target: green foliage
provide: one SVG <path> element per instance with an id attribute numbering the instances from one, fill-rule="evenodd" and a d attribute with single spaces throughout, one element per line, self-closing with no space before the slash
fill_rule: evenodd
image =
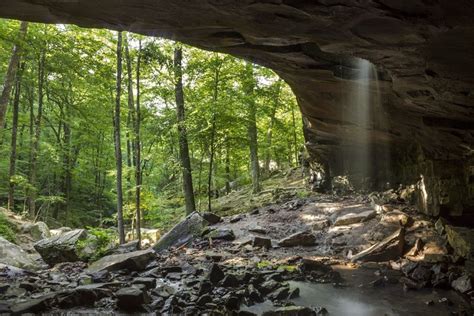
<path id="1" fill-rule="evenodd" d="M 256 265 L 258 269 L 274 269 L 282 271 L 286 271 L 291 273 L 296 271 L 299 268 L 295 265 L 281 265 L 275 264 L 271 262 L 266 260 L 261 260 L 263 261 L 259 261 Z"/>
<path id="2" fill-rule="evenodd" d="M 114 247 L 117 243 L 117 232 L 112 229 L 108 229 L 92 227 L 87 227 L 88 231 L 88 235 L 85 239 L 78 241 L 77 246 L 78 251 L 82 254 L 82 259 L 90 261 L 94 261 L 106 255 L 108 251 Z"/>
<path id="3" fill-rule="evenodd" d="M 7 219 L 5 215 L 1 212 L 0 213 L 0 236 L 11 242 L 15 242 L 16 236 L 13 226 Z"/>
<path id="4" fill-rule="evenodd" d="M 10 181 L 15 184 L 16 210 L 22 210 L 26 196 L 33 192 L 37 195 L 36 203 L 42 220 L 68 226 L 100 225 L 104 218 L 112 218 L 116 211 L 116 181 L 112 113 L 115 101 L 116 45 L 116 32 L 105 30 L 82 29 L 77 26 L 30 24 L 22 61 L 22 86 L 20 104 L 16 175 L 8 180 L 12 114 L 9 109 L 6 129 L 0 135 L 0 202 L 5 202 Z M 272 169 L 284 169 L 297 164 L 297 153 L 303 143 L 302 122 L 296 100 L 289 86 L 270 70 L 227 55 L 204 51 L 183 45 L 183 76 L 187 134 L 190 150 L 193 181 L 198 207 L 200 211 L 207 209 L 207 191 L 223 196 L 226 183 L 235 182 L 234 190 L 250 184 L 248 124 L 250 104 L 255 105 L 259 156 L 263 175 L 268 176 Z M 144 220 L 142 227 L 156 227 L 162 230 L 170 228 L 184 216 L 175 102 L 175 81 L 173 63 L 174 41 L 127 34 L 132 70 L 132 86 L 136 102 L 136 75 L 138 56 L 141 56 L 140 80 L 142 160 L 141 208 Z M 134 162 L 126 147 L 133 147 L 134 128 L 129 122 L 133 113 L 128 106 L 128 72 L 124 66 L 121 108 L 125 224 L 130 228 L 135 214 L 135 197 Z M 45 51 L 45 91 L 36 181 L 32 183 L 30 179 L 32 133 L 29 126 L 35 129 L 38 107 L 38 66 L 40 54 Z M 0 20 L 0 82 L 3 82 L 18 27 L 18 21 Z M 208 185 L 211 151 L 215 154 L 210 189 Z M 138 48 L 139 39 L 142 44 L 142 52 Z M 216 210 L 224 205 L 215 203 Z M 247 90 L 249 86 L 254 86 L 250 94 Z M 213 147 L 210 141 L 212 137 L 215 141 Z M 115 222 L 107 225 L 116 226 Z"/>

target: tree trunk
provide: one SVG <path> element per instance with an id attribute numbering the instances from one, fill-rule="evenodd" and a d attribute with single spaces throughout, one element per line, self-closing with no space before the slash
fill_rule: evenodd
<path id="1" fill-rule="evenodd" d="M 128 39 L 126 36 L 124 40 L 127 74 L 128 101 L 127 129 L 126 133 L 127 145 L 127 163 L 128 171 L 132 169 L 133 165 L 136 164 L 135 157 L 136 154 L 135 149 L 135 143 L 132 131 L 135 129 L 135 111 L 133 91 L 133 83 L 132 66 L 129 48 Z M 127 201 L 132 202 L 132 181 L 130 172 L 127 172 Z"/>
<path id="2" fill-rule="evenodd" d="M 70 106 L 69 102 L 65 102 L 63 126 L 64 135 L 63 136 L 63 152 L 63 190 L 65 198 L 65 203 L 64 212 L 65 222 L 67 225 L 70 211 L 71 194 L 72 186 L 72 138 L 70 124 Z M 72 87 L 70 83 L 69 90 L 72 94 Z"/>
<path id="3" fill-rule="evenodd" d="M 296 127 L 296 123 L 294 106 L 292 104 L 291 107 L 292 115 L 293 133 L 293 139 L 294 149 L 295 161 L 297 167 L 299 165 L 298 152 L 297 136 Z"/>
<path id="4" fill-rule="evenodd" d="M 183 176 L 183 188 L 185 199 L 186 214 L 189 214 L 195 211 L 195 206 L 194 193 L 192 179 L 192 173 L 187 136 L 185 121 L 185 113 L 184 96 L 182 78 L 182 47 L 176 45 L 174 52 L 175 89 L 177 116 L 179 143 L 180 149 L 179 147 L 180 158 Z"/>
<path id="5" fill-rule="evenodd" d="M 220 72 L 220 68 L 221 64 L 219 58 L 217 54 L 215 54 L 216 65 L 215 66 L 214 80 L 213 97 L 214 111 L 212 117 L 211 137 L 210 146 L 210 159 L 208 179 L 208 211 L 211 212 L 212 210 L 212 177 L 215 152 L 215 142 L 216 126 L 217 120 L 216 113 L 219 88 Z"/>
<path id="6" fill-rule="evenodd" d="M 9 173 L 9 180 L 8 203 L 8 209 L 13 210 L 14 208 L 14 193 L 15 185 L 13 179 L 15 175 L 16 170 L 17 148 L 17 134 L 18 126 L 19 106 L 21 91 L 21 73 L 22 71 L 21 68 L 16 77 L 15 89 L 15 93 L 13 105 L 13 120 L 12 125 L 11 148 L 10 158 Z"/>
<path id="7" fill-rule="evenodd" d="M 114 138 L 115 148 L 116 170 L 116 178 L 117 200 L 117 220 L 120 244 L 125 243 L 125 237 L 123 217 L 123 202 L 122 179 L 122 158 L 121 141 L 120 126 L 121 122 L 120 117 L 120 107 L 122 76 L 122 32 L 118 32 L 117 51 L 117 64 L 116 87 L 116 98 L 114 116 Z"/>
<path id="8" fill-rule="evenodd" d="M 248 77 L 247 79 L 248 81 L 246 85 L 246 93 L 248 97 L 248 132 L 250 155 L 251 172 L 252 184 L 252 190 L 254 194 L 260 191 L 259 169 L 258 150 L 257 128 L 256 123 L 256 106 L 254 97 L 255 83 L 252 64 L 247 63 L 246 68 Z"/>
<path id="9" fill-rule="evenodd" d="M 231 180 L 230 161 L 230 143 L 228 138 L 226 138 L 225 160 L 225 170 L 226 182 L 225 184 L 226 194 L 230 194 L 231 190 L 231 186 L 230 184 Z"/>
<path id="10" fill-rule="evenodd" d="M 282 82 L 281 79 L 277 82 L 277 91 L 274 104 L 272 110 L 270 117 L 270 122 L 266 137 L 267 144 L 267 148 L 265 154 L 265 160 L 264 171 L 267 175 L 270 174 L 270 166 L 272 150 L 273 131 L 274 123 L 275 125 L 276 113 L 280 103 L 280 98 Z"/>
<path id="11" fill-rule="evenodd" d="M 0 131 L 3 130 L 7 108 L 9 103 L 11 92 L 15 79 L 19 64 L 21 49 L 22 42 L 26 35 L 28 26 L 28 22 L 21 22 L 18 38 L 20 42 L 14 45 L 12 54 L 6 74 L 2 92 L 0 96 Z"/>
<path id="12" fill-rule="evenodd" d="M 140 134 L 141 116 L 140 93 L 140 86 L 141 48 L 141 40 L 139 40 L 139 45 L 137 65 L 136 76 L 137 91 L 136 104 L 135 131 L 135 175 L 136 187 L 135 194 L 136 216 L 136 228 L 137 234 L 139 241 L 141 241 L 141 205 L 140 207 L 141 193 L 142 174 L 141 171 L 141 141 Z"/>
<path id="13" fill-rule="evenodd" d="M 39 60 L 38 71 L 38 112 L 35 120 L 34 127 L 34 133 L 32 141 L 31 153 L 30 162 L 30 167 L 29 182 L 32 187 L 28 191 L 28 202 L 29 214 L 31 218 L 35 218 L 36 214 L 36 198 L 37 194 L 36 190 L 37 172 L 37 161 L 39 150 L 40 141 L 43 110 L 44 88 L 45 72 L 45 58 L 46 52 L 44 48 L 40 54 Z"/>

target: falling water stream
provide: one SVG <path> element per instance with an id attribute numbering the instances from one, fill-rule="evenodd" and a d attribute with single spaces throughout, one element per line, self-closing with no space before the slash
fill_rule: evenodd
<path id="1" fill-rule="evenodd" d="M 355 76 L 352 80 L 348 81 L 348 89 L 342 109 L 342 114 L 343 122 L 347 122 L 344 141 L 345 145 L 344 153 L 346 164 L 345 168 L 347 172 L 357 175 L 362 186 L 367 185 L 367 181 L 371 178 L 376 177 L 376 174 L 385 170 L 375 170 L 382 165 L 388 169 L 388 146 L 375 146 L 380 139 L 377 139 L 377 135 L 381 135 L 380 131 L 386 130 L 387 126 L 386 114 L 383 109 L 377 69 L 373 64 L 366 60 L 362 59 L 357 59 L 356 63 Z"/>

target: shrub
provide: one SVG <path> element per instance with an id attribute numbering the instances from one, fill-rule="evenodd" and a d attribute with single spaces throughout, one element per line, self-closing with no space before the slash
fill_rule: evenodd
<path id="1" fill-rule="evenodd" d="M 11 242 L 14 242 L 16 238 L 15 232 L 14 232 L 12 224 L 8 221 L 6 216 L 2 213 L 0 211 L 0 236 Z"/>
<path id="2" fill-rule="evenodd" d="M 108 229 L 92 227 L 87 227 L 88 231 L 88 237 L 84 239 L 79 241 L 77 245 L 78 249 L 81 254 L 82 259 L 90 261 L 94 261 L 106 255 L 108 251 L 114 247 L 116 243 L 117 238 L 116 233 L 113 229 Z"/>

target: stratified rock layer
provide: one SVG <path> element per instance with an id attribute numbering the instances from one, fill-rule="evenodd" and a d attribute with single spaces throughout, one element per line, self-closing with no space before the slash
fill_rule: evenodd
<path id="1" fill-rule="evenodd" d="M 473 164 L 474 116 L 474 4 L 469 0 L 448 0 L 426 1 L 419 0 L 315 1 L 304 0 L 230 1 L 204 0 L 177 1 L 165 0 L 80 0 L 76 1 L 18 0 L 2 0 L 0 4 L 0 16 L 34 21 L 72 23 L 88 27 L 104 27 L 175 39 L 203 48 L 228 53 L 248 59 L 273 69 L 293 88 L 304 116 L 306 140 L 312 157 L 323 165 L 327 175 L 350 174 L 356 182 L 362 180 L 358 153 L 368 147 L 372 179 L 379 183 L 414 182 L 420 180 L 417 191 L 420 208 L 429 214 L 436 216 L 442 213 L 458 216 L 474 207 L 474 169 Z M 383 103 L 368 116 L 368 124 L 362 126 L 350 113 L 358 112 L 351 96 L 354 86 L 354 79 L 360 75 L 358 58 L 366 59 L 376 66 L 379 82 L 370 84 L 372 94 L 379 96 Z M 362 135 L 370 145 L 361 144 L 355 135 Z"/>

